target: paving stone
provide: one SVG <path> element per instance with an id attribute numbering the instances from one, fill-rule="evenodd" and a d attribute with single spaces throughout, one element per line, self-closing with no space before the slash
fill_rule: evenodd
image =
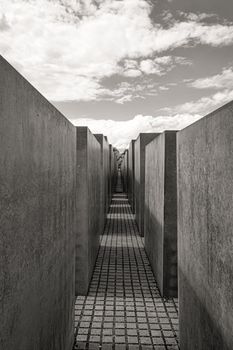
<path id="1" fill-rule="evenodd" d="M 90 343 L 88 349 L 91 350 L 99 350 L 100 346 L 99 343 Z"/>
<path id="2" fill-rule="evenodd" d="M 89 339 L 89 342 L 95 342 L 95 343 L 100 341 L 100 336 L 96 335 L 91 335 Z"/>
<path id="3" fill-rule="evenodd" d="M 101 350 L 112 350 L 112 344 L 103 344 L 101 348 Z"/>
<path id="4" fill-rule="evenodd" d="M 141 338 L 140 336 L 140 340 L 141 344 L 151 344 L 151 338 L 150 337 L 146 337 L 142 336 Z"/>
<path id="5" fill-rule="evenodd" d="M 76 339 L 79 343 L 79 341 L 83 342 L 81 341 L 86 342 L 87 340 L 87 334 L 78 334 L 76 338 Z"/>
<path id="6" fill-rule="evenodd" d="M 123 336 L 115 336 L 115 343 L 125 343 L 126 342 L 126 338 Z"/>
<path id="7" fill-rule="evenodd" d="M 129 347 L 128 345 L 129 350 L 139 350 L 139 345 L 130 345 L 129 343 Z"/>
<path id="8" fill-rule="evenodd" d="M 126 350 L 126 345 L 122 345 L 121 343 L 121 345 L 117 344 L 115 346 L 115 350 Z"/>
<path id="9" fill-rule="evenodd" d="M 138 342 L 138 337 L 130 336 L 128 336 L 128 343 L 135 344 L 139 343 Z"/>
<path id="10" fill-rule="evenodd" d="M 103 335 L 102 340 L 103 343 L 111 343 L 112 341 L 112 336 L 107 335 Z"/>

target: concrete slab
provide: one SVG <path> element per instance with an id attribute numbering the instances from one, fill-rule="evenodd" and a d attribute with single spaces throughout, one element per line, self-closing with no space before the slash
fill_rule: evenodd
<path id="1" fill-rule="evenodd" d="M 140 233 L 143 237 L 144 233 L 144 213 L 145 191 L 145 148 L 148 143 L 152 141 L 155 137 L 159 135 L 159 133 L 140 133 L 138 137 L 135 142 L 135 210 L 136 220 Z"/>
<path id="2" fill-rule="evenodd" d="M 75 295 L 87 295 L 88 288 L 99 247 L 99 238 L 101 227 L 101 203 L 101 148 L 99 143 L 95 137 L 87 127 L 77 127 L 77 186 L 76 190 L 77 202 L 77 214 L 79 219 L 77 223 L 76 232 L 76 256 L 75 279 Z"/>
<path id="3" fill-rule="evenodd" d="M 0 235 L 0 346 L 2 350 L 16 349 L 21 350 L 71 350 L 74 339 L 73 331 L 74 327 L 74 261 L 75 257 L 74 240 L 75 198 L 75 165 L 76 161 L 75 152 L 76 138 L 75 127 L 8 63 L 0 56 L 0 179 L 0 200 L 1 206 Z"/>
<path id="4" fill-rule="evenodd" d="M 109 205 L 108 181 L 109 171 L 109 145 L 107 140 L 104 136 L 103 134 L 94 134 L 96 138 L 100 144 L 101 148 L 101 176 L 100 174 L 101 182 L 101 205 L 100 226 L 100 233 L 102 234 L 104 229 L 105 221 L 107 216 Z"/>
<path id="5" fill-rule="evenodd" d="M 129 202 L 131 206 L 133 214 L 134 212 L 135 214 L 135 194 L 134 196 L 135 188 L 134 190 L 135 182 L 135 156 L 134 152 L 135 148 L 135 140 L 132 140 L 129 146 L 128 165 L 128 196 Z"/>
<path id="6" fill-rule="evenodd" d="M 122 161 L 121 168 L 122 180 L 123 190 L 128 196 L 128 150 L 125 150 L 123 156 Z"/>
<path id="7" fill-rule="evenodd" d="M 231 102 L 178 133 L 178 241 L 179 257 L 178 261 L 179 271 L 180 336 L 181 350 L 216 350 L 220 349 L 227 350 L 233 349 L 233 334 L 232 330 L 233 320 L 233 248 L 232 222 L 233 202 L 233 183 L 232 179 L 233 169 L 233 102 Z"/>
<path id="8" fill-rule="evenodd" d="M 177 205 L 177 179 L 176 175 L 177 167 L 176 144 L 176 131 L 166 131 L 157 137 L 146 146 L 145 157 L 145 207 L 144 224 L 145 248 L 161 293 L 162 297 L 177 297 Z"/>
<path id="9" fill-rule="evenodd" d="M 117 168 L 117 155 L 116 150 L 110 143 L 109 148 L 109 168 L 110 166 L 109 175 L 110 173 L 109 180 L 109 200 L 111 203 L 112 196 L 115 190 L 117 178 L 118 171 Z"/>

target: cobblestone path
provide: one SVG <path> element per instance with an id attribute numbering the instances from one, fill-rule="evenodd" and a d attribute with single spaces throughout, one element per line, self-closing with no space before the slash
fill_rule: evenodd
<path id="1" fill-rule="evenodd" d="M 160 295 L 147 257 L 144 248 L 143 238 L 139 235 L 131 208 L 125 194 L 118 192 L 113 197 L 104 233 L 101 237 L 101 244 L 89 290 L 88 296 L 84 297 L 79 296 L 76 301 L 75 310 L 76 340 L 75 349 L 132 350 L 142 350 L 150 349 L 163 350 L 167 349 L 174 350 L 179 349 L 178 342 L 178 320 L 177 299 L 164 300 Z"/>

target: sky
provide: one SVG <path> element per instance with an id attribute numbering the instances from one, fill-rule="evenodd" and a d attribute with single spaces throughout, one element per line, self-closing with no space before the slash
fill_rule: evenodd
<path id="1" fill-rule="evenodd" d="M 131 140 L 137 137 L 140 132 L 160 132 L 171 129 L 180 130 L 233 99 L 233 0 L 64 0 L 0 0 L 0 52 L 13 66 L 75 125 L 88 125 L 92 132 L 107 135 L 110 142 L 120 149 L 126 148 Z"/>

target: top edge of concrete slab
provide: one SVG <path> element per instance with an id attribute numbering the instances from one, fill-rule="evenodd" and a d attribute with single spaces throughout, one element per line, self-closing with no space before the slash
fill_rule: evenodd
<path id="1" fill-rule="evenodd" d="M 28 84 L 34 91 L 34 93 L 38 94 L 48 105 L 49 106 L 54 109 L 59 116 L 61 118 L 66 119 L 64 120 L 72 126 L 75 127 L 75 125 L 63 114 L 47 99 L 44 95 L 27 80 L 15 67 L 11 64 L 1 55 L 0 56 L 0 65 L 8 69 L 10 69 L 16 72 L 18 76 Z"/>
<path id="2" fill-rule="evenodd" d="M 231 109 L 233 108 L 233 100 L 225 104 L 217 109 L 202 117 L 200 119 L 184 128 L 180 130 L 179 129 L 179 133 L 181 133 L 186 130 L 190 128 L 195 126 L 196 127 L 200 122 L 204 122 L 202 121 L 213 117 L 221 112 L 221 111 Z"/>

